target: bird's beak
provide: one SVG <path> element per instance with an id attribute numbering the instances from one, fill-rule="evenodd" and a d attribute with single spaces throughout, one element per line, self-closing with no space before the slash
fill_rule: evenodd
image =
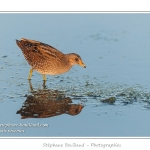
<path id="1" fill-rule="evenodd" d="M 86 66 L 82 61 L 81 59 L 79 62 L 79 65 L 83 67 L 84 68 L 86 68 Z"/>

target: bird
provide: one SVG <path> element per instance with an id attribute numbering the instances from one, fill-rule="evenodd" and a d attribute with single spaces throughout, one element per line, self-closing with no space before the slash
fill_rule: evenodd
<path id="1" fill-rule="evenodd" d="M 42 74 L 43 80 L 46 81 L 46 75 L 57 75 L 62 74 L 69 71 L 74 65 L 79 65 L 84 68 L 86 68 L 86 66 L 83 62 L 81 58 L 78 54 L 74 53 L 65 54 L 60 51 L 57 49 L 47 44 L 37 41 L 29 39 L 21 38 L 20 40 L 16 40 L 16 43 L 21 50 L 26 60 L 31 67 L 28 77 L 28 80 L 31 80 L 32 75 L 33 71 L 37 71 L 38 73 Z"/>

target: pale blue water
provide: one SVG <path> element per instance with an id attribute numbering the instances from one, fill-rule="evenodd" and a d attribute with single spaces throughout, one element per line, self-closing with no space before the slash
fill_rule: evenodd
<path id="1" fill-rule="evenodd" d="M 150 85 L 150 70 L 149 66 L 150 62 L 149 55 L 150 57 L 150 14 L 108 14 L 101 13 L 97 14 L 88 14 L 72 13 L 56 14 L 52 13 L 46 14 L 29 14 L 14 14 L 5 14 L 1 13 L 0 18 L 1 21 L 0 30 L 0 90 L 1 94 L 0 99 L 0 136 L 5 136 L 9 137 L 18 136 L 22 136 L 27 137 L 32 136 L 39 137 L 46 136 L 50 137 L 57 136 L 77 136 L 81 137 L 86 136 L 91 137 L 96 136 L 100 137 L 125 136 L 150 136 L 149 129 L 150 121 L 149 117 L 150 111 Z M 66 114 L 45 118 L 31 118 L 21 119 L 21 115 L 16 113 L 23 105 L 28 96 L 32 95 L 27 78 L 30 68 L 20 50 L 15 43 L 15 39 L 19 39 L 22 37 L 37 40 L 51 45 L 64 53 L 68 53 L 73 52 L 79 54 L 82 58 L 87 67 L 86 69 L 76 66 L 68 73 L 58 76 L 48 76 L 46 84 L 48 90 L 54 90 L 63 91 L 65 97 L 70 97 L 73 103 L 85 106 L 78 115 L 73 116 Z M 42 89 L 42 77 L 38 73 L 34 72 L 31 80 L 34 90 Z M 48 127 L 9 127 L 5 129 L 1 124 L 48 124 Z M 100 102 L 110 97 L 115 97 L 116 101 L 113 105 Z M 11 131 L 24 130 L 24 133 L 10 133 Z M 7 129 L 7 133 L 3 132 Z"/>

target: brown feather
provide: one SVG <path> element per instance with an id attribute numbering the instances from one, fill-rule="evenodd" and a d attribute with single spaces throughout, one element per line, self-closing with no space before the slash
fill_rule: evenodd
<path id="1" fill-rule="evenodd" d="M 22 51 L 25 58 L 29 64 L 30 65 L 32 66 L 32 69 L 42 74 L 46 74 L 55 75 L 64 73 L 71 69 L 72 66 L 79 63 L 75 61 L 76 56 L 79 60 L 81 60 L 82 61 L 79 55 L 73 53 L 69 54 L 64 54 L 55 48 L 49 45 L 38 41 L 22 38 L 20 39 L 22 40 L 16 40 L 17 45 L 19 46 Z"/>

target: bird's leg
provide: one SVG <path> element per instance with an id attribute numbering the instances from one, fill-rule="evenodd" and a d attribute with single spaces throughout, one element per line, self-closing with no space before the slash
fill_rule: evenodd
<path id="1" fill-rule="evenodd" d="M 46 75 L 44 74 L 42 74 L 43 80 L 46 81 Z"/>
<path id="2" fill-rule="evenodd" d="M 30 91 L 33 92 L 33 87 L 30 79 L 29 81 L 28 79 L 29 83 Z"/>
<path id="3" fill-rule="evenodd" d="M 30 69 L 29 76 L 28 75 L 28 80 L 30 80 L 32 76 L 33 70 L 34 69 Z"/>
<path id="4" fill-rule="evenodd" d="M 43 80 L 43 89 L 46 89 L 46 80 Z"/>

